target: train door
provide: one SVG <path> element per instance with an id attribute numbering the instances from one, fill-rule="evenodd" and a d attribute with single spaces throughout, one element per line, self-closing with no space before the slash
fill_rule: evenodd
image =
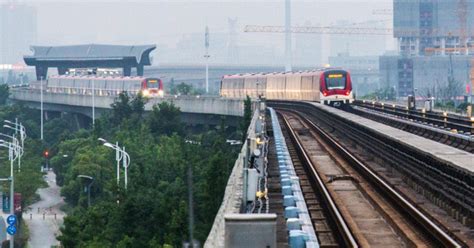
<path id="1" fill-rule="evenodd" d="M 301 100 L 314 101 L 313 96 L 313 79 L 311 75 L 303 75 L 301 79 Z"/>
<path id="2" fill-rule="evenodd" d="M 259 95 L 264 98 L 266 97 L 267 83 L 267 77 L 261 77 L 258 79 L 259 83 L 257 90 L 257 96 Z"/>
<path id="3" fill-rule="evenodd" d="M 318 102 L 322 101 L 321 98 L 320 86 L 320 82 L 321 78 L 320 77 L 320 73 L 323 73 L 322 72 L 315 74 L 313 77 L 313 97 L 314 101 L 318 101 Z"/>
<path id="4" fill-rule="evenodd" d="M 299 73 L 288 73 L 286 76 L 286 86 L 284 99 L 289 100 L 296 100 L 301 99 L 301 74 Z"/>

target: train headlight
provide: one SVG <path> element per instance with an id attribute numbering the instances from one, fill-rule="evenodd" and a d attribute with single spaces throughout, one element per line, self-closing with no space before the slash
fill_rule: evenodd
<path id="1" fill-rule="evenodd" d="M 150 94 L 149 90 L 147 89 L 146 89 L 142 91 L 143 96 L 148 97 Z"/>
<path id="2" fill-rule="evenodd" d="M 162 97 L 164 96 L 164 91 L 163 90 L 159 90 L 158 93 L 159 96 Z"/>

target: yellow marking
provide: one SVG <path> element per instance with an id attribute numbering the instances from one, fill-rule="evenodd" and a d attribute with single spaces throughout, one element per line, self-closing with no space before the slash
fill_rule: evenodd
<path id="1" fill-rule="evenodd" d="M 331 74 L 327 77 L 332 78 L 341 78 L 344 76 L 341 74 Z"/>
<path id="2" fill-rule="evenodd" d="M 148 80 L 149 83 L 156 83 L 158 81 L 156 80 Z"/>

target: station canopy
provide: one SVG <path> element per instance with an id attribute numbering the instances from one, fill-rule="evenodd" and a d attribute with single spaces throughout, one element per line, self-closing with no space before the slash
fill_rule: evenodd
<path id="1" fill-rule="evenodd" d="M 140 45 L 136 46 L 87 44 L 89 45 L 55 46 L 32 46 L 33 55 L 29 56 L 24 56 L 25 63 L 30 66 L 35 66 L 36 72 L 37 80 L 46 79 L 49 67 L 56 67 L 58 70 L 58 74 L 63 75 L 71 68 L 122 68 L 124 76 L 131 76 L 131 69 L 136 67 L 137 75 L 143 76 L 143 70 L 145 65 L 151 65 L 150 53 L 156 48 L 156 45 Z"/>

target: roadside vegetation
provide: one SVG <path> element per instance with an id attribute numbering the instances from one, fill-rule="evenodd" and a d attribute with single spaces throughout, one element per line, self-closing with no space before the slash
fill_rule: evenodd
<path id="1" fill-rule="evenodd" d="M 240 147 L 231 146 L 225 142 L 229 134 L 224 125 L 214 130 L 207 129 L 199 133 L 191 133 L 180 120 L 180 110 L 171 103 L 164 102 L 154 106 L 152 111 L 145 114 L 144 107 L 147 100 L 140 96 L 131 99 L 125 94 L 121 94 L 112 106 L 112 112 L 96 120 L 95 127 L 92 131 L 81 130 L 70 134 L 51 150 L 53 156 L 50 162 L 57 175 L 57 182 L 62 187 L 62 194 L 70 207 L 59 238 L 64 247 L 178 247 L 189 240 L 188 225 L 189 216 L 188 199 L 188 181 L 189 169 L 192 168 L 192 192 L 194 196 L 194 238 L 203 244 L 211 227 L 222 200 L 228 177 Z M 115 151 L 103 145 L 98 139 L 100 137 L 112 142 L 118 141 L 120 146 L 125 146 L 131 158 L 131 162 L 128 173 L 128 190 L 124 189 L 123 168 L 121 172 L 120 185 L 117 187 Z M 91 188 L 91 207 L 87 207 L 87 195 L 84 191 L 85 183 L 78 175 L 87 175 L 95 178 Z"/>
<path id="2" fill-rule="evenodd" d="M 175 83 L 174 79 L 171 79 L 171 81 L 166 87 L 169 91 L 168 93 L 171 95 L 186 95 L 184 96 L 193 95 L 202 95 L 206 92 L 202 89 L 200 89 L 193 87 L 193 85 L 182 82 L 178 84 Z"/>
<path id="3" fill-rule="evenodd" d="M 18 230 L 15 236 L 15 247 L 26 247 L 29 233 L 27 227 L 24 223 L 21 218 L 23 212 L 27 211 L 26 207 L 38 199 L 35 193 L 38 188 L 47 186 L 42 177 L 41 166 L 45 164 L 45 160 L 42 156 L 45 146 L 40 140 L 39 134 L 40 112 L 19 104 L 7 104 L 7 100 L 9 95 L 9 87 L 4 84 L 0 86 L 0 122 L 3 126 L 4 120 L 14 121 L 16 117 L 25 127 L 28 136 L 25 142 L 24 154 L 21 160 L 21 172 L 18 171 L 18 161 L 14 161 L 15 192 L 21 194 L 21 200 L 22 212 L 15 212 L 19 218 Z M 8 149 L 0 147 L 0 178 L 6 178 L 10 177 L 10 162 L 8 159 Z M 0 182 L 0 192 L 9 196 L 10 190 L 10 182 Z M 55 129 L 53 125 L 49 125 L 44 127 L 46 132 L 54 133 Z M 0 132 L 7 135 L 12 135 L 14 131 L 4 128 Z M 3 135 L 0 139 L 10 142 L 11 140 Z M 2 247 L 8 247 L 8 241 L 2 243 Z"/>

